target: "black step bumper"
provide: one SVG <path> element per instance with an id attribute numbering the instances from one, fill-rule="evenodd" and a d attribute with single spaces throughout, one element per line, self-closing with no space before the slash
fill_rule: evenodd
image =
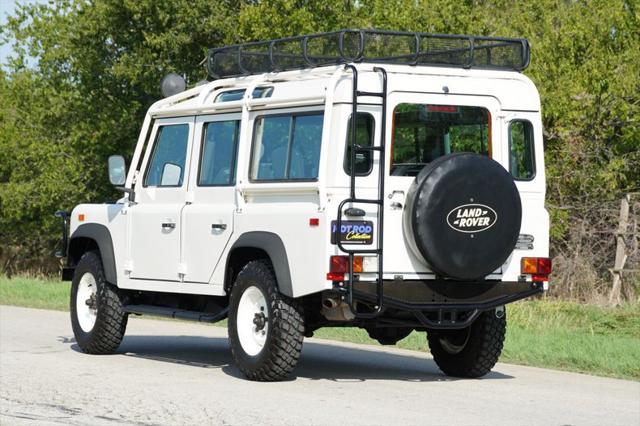
<path id="1" fill-rule="evenodd" d="M 424 327 L 441 329 L 454 328 L 464 328 L 473 322 L 481 312 L 493 309 L 543 292 L 543 282 L 508 282 L 498 281 L 464 282 L 445 280 L 416 280 L 414 281 L 384 281 L 383 286 L 383 305 L 384 311 L 410 312 Z M 354 301 L 372 305 L 377 303 L 376 282 L 354 282 Z"/>

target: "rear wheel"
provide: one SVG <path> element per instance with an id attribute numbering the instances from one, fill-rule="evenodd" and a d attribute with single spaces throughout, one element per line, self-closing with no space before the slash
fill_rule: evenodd
<path id="1" fill-rule="evenodd" d="M 77 343 L 84 352 L 94 354 L 110 354 L 116 351 L 120 344 L 125 333 L 128 317 L 124 312 L 117 288 L 106 282 L 100 256 L 95 252 L 87 252 L 81 258 L 75 270 L 71 289 L 70 308 L 72 327 Z"/>
<path id="2" fill-rule="evenodd" d="M 296 301 L 279 293 L 274 273 L 270 263 L 265 260 L 256 260 L 248 263 L 239 273 L 231 292 L 228 331 L 232 356 L 235 363 L 245 376 L 251 380 L 262 381 L 275 381 L 285 379 L 293 370 L 297 364 L 302 348 L 304 333 L 304 320 L 301 307 Z"/>
<path id="3" fill-rule="evenodd" d="M 490 372 L 498 360 L 502 350 L 506 328 L 506 311 L 499 311 L 497 316 L 495 309 L 481 313 L 471 326 L 460 330 L 431 330 L 427 332 L 429 346 L 434 360 L 438 366 L 445 374 L 456 377 L 475 378 L 483 376 Z"/>

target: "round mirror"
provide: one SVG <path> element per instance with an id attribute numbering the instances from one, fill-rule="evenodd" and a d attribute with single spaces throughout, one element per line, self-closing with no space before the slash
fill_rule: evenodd
<path id="1" fill-rule="evenodd" d="M 186 83 L 185 79 L 181 76 L 175 73 L 170 73 L 163 78 L 160 85 L 161 92 L 164 97 L 169 97 L 182 92 L 186 89 Z"/>

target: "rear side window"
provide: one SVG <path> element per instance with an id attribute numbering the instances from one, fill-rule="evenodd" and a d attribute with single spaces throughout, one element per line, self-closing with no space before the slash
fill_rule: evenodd
<path id="1" fill-rule="evenodd" d="M 510 172 L 516 180 L 532 180 L 535 176 L 535 165 L 533 140 L 533 126 L 528 120 L 516 120 L 510 122 L 509 129 L 509 146 L 510 154 L 509 158 Z"/>
<path id="2" fill-rule="evenodd" d="M 198 184 L 200 186 L 218 186 L 233 185 L 235 182 L 235 170 L 239 124 L 239 120 L 232 120 L 228 121 L 223 121 L 207 123 L 204 126 L 204 135 L 202 146 Z"/>
<path id="3" fill-rule="evenodd" d="M 319 160 L 322 135 L 323 117 L 322 112 L 312 114 L 292 114 L 260 117 L 256 120 L 253 145 L 250 178 L 254 181 L 274 181 L 315 180 L 318 176 Z"/>
<path id="4" fill-rule="evenodd" d="M 144 186 L 173 187 L 178 187 L 183 185 L 189 132 L 189 124 L 178 124 L 159 127 L 149 165 L 144 182 Z"/>
<path id="5" fill-rule="evenodd" d="M 470 152 L 490 156 L 490 115 L 488 110 L 482 107 L 447 105 L 399 104 L 394 111 L 394 125 L 391 174 L 397 176 L 416 176 L 424 166 L 439 157 L 448 154 L 456 152 Z"/>
<path id="6" fill-rule="evenodd" d="M 356 144 L 362 147 L 369 147 L 373 145 L 374 137 L 374 119 L 372 115 L 368 113 L 357 113 L 356 124 Z M 371 173 L 372 167 L 372 151 L 356 152 L 355 165 L 356 176 L 365 176 Z M 351 175 L 351 160 L 352 138 L 352 118 L 350 116 L 347 133 L 347 142 L 343 167 L 346 174 Z"/>

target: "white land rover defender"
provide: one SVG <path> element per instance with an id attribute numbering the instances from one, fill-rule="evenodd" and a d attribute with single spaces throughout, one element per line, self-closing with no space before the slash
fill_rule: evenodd
<path id="1" fill-rule="evenodd" d="M 207 67 L 213 81 L 156 102 L 146 115 L 128 173 L 120 156 L 109 158 L 110 181 L 126 194 L 113 204 L 79 204 L 65 219 L 63 279 L 73 280 L 70 304 L 72 325 L 79 346 L 88 354 L 114 353 L 124 336 L 129 314 L 149 314 L 211 322 L 227 319 L 232 358 L 247 378 L 265 381 L 283 379 L 296 367 L 304 339 L 321 327 L 361 326 L 379 343 L 393 345 L 414 330 L 425 332 L 434 360 L 445 374 L 476 378 L 490 372 L 501 352 L 506 328 L 505 304 L 545 291 L 550 271 L 540 100 L 534 84 L 520 72 L 529 64 L 527 40 L 362 30 L 341 31 L 210 49 Z"/>

